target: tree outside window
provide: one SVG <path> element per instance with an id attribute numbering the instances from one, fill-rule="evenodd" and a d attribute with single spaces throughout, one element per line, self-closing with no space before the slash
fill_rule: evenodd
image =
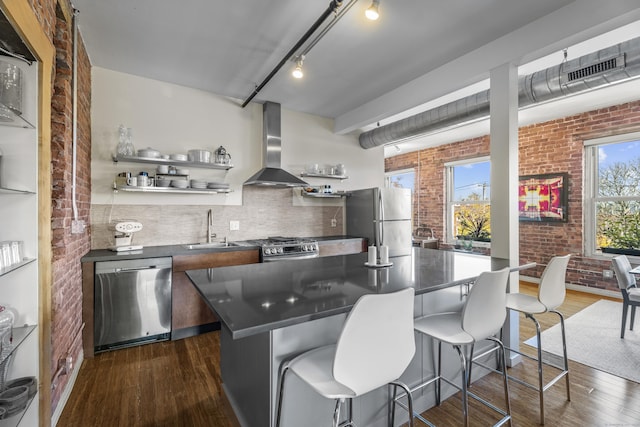
<path id="1" fill-rule="evenodd" d="M 595 241 L 596 247 L 604 252 L 625 253 L 636 255 L 640 255 L 640 153 L 640 140 L 599 145 L 592 148 L 595 152 L 597 171 L 594 175 L 596 188 L 594 201 L 595 211 Z"/>
<path id="2" fill-rule="evenodd" d="M 447 166 L 447 183 L 449 190 L 449 222 L 450 238 L 460 241 L 466 241 L 468 247 L 474 242 L 487 242 L 491 241 L 490 216 L 490 162 L 483 159 L 475 159 L 464 163 L 451 164 Z"/>

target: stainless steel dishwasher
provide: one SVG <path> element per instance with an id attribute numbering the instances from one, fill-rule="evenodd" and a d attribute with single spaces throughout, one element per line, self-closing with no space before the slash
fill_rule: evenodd
<path id="1" fill-rule="evenodd" d="M 95 262 L 94 315 L 94 349 L 96 353 L 113 349 L 132 346 L 150 342 L 169 340 L 171 328 L 171 275 L 172 259 L 167 257 Z"/>

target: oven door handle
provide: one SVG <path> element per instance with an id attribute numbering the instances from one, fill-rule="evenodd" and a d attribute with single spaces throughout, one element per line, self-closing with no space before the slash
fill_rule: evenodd
<path id="1" fill-rule="evenodd" d="M 320 256 L 316 253 L 312 254 L 307 254 L 291 256 L 292 255 L 277 256 L 265 258 L 264 257 L 263 262 L 279 261 L 284 260 L 298 260 L 316 258 Z"/>

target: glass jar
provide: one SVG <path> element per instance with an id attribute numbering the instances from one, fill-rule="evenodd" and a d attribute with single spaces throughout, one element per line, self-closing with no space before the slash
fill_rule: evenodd
<path id="1" fill-rule="evenodd" d="M 16 316 L 15 311 L 8 307 L 0 305 L 0 340 L 2 344 L 2 352 L 4 352 L 8 346 L 12 343 L 13 335 L 13 328 Z"/>
<path id="2" fill-rule="evenodd" d="M 132 128 L 126 128 L 121 124 L 118 129 L 119 137 L 118 136 L 117 154 L 121 156 L 133 156 L 135 152 L 134 147 L 132 141 Z"/>

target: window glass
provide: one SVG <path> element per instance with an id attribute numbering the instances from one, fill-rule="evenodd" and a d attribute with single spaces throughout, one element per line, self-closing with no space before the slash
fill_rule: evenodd
<path id="1" fill-rule="evenodd" d="M 640 140 L 633 140 L 597 145 L 589 148 L 594 151 L 594 163 L 595 171 L 592 175 L 592 189 L 591 194 L 595 194 L 591 201 L 594 211 L 595 220 L 588 224 L 595 237 L 593 241 L 595 249 L 607 253 L 627 253 L 633 255 L 640 255 Z"/>
<path id="2" fill-rule="evenodd" d="M 490 219 L 490 161 L 475 161 L 454 165 L 447 167 L 447 176 L 450 199 L 448 205 L 448 234 L 450 239 L 460 241 L 466 241 L 468 246 L 473 242 L 489 242 L 491 238 Z"/>

